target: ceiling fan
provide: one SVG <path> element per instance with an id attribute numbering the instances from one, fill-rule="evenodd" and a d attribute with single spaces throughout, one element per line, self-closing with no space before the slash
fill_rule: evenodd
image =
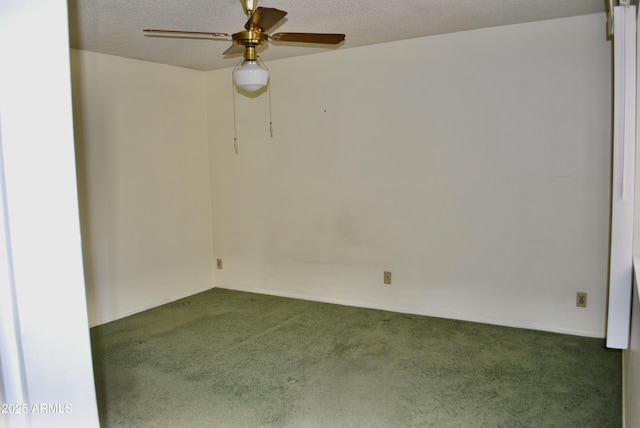
<path id="1" fill-rule="evenodd" d="M 253 92 L 267 85 L 268 79 L 268 71 L 261 62 L 256 52 L 256 47 L 270 40 L 275 41 L 337 45 L 346 39 L 344 34 L 315 33 L 300 33 L 284 32 L 268 35 L 266 32 L 284 18 L 287 12 L 273 8 L 257 7 L 258 0 L 241 0 L 244 11 L 248 18 L 243 31 L 232 34 L 213 32 L 183 31 L 176 30 L 144 29 L 145 33 L 159 33 L 168 36 L 203 36 L 232 41 L 232 46 L 224 52 L 224 56 L 244 51 L 244 58 L 241 65 L 234 70 L 233 77 L 235 84 L 246 91 Z"/>

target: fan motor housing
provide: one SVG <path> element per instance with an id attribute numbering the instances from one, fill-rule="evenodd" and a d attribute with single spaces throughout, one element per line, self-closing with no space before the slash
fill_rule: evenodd
<path id="1" fill-rule="evenodd" d="M 236 43 L 242 45 L 252 45 L 257 46 L 263 42 L 268 41 L 268 35 L 260 31 L 242 31 L 232 35 L 232 40 Z"/>
<path id="2" fill-rule="evenodd" d="M 256 61 L 257 59 L 256 47 L 263 42 L 268 41 L 268 34 L 258 31 L 254 31 L 248 30 L 249 31 L 244 31 L 233 34 L 232 37 L 233 42 L 239 45 L 244 46 L 245 50 L 244 55 L 245 60 L 250 61 Z"/>

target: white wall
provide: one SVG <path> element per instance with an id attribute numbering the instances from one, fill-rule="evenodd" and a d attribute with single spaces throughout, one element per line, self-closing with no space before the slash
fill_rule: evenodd
<path id="1" fill-rule="evenodd" d="M 3 0 L 0 4 L 0 156 L 0 207 L 1 212 L 0 295 L 0 402 L 19 406 L 25 414 L 7 414 L 4 406 L 0 415 L 0 425 L 15 427 L 98 427 L 98 419 L 92 371 L 83 273 L 74 157 L 66 0 Z M 6 324 L 8 312 L 12 315 L 11 323 Z M 38 30 L 24 32 L 30 27 Z"/>
<path id="2" fill-rule="evenodd" d="M 213 284 L 208 152 L 206 137 L 204 73 L 196 71 L 88 52 L 72 50 L 71 54 L 82 229 L 90 320 L 92 325 L 103 323 L 210 288 Z"/>
<path id="3" fill-rule="evenodd" d="M 236 97 L 239 155 L 233 153 L 233 125 L 230 69 L 207 73 L 208 122 L 211 157 L 215 257 L 224 258 L 224 269 L 216 272 L 216 284 L 223 287 L 598 337 L 604 336 L 606 310 L 611 126 L 611 49 L 605 37 L 605 14 L 601 14 L 451 34 L 269 62 L 268 51 L 263 55 L 271 72 L 274 138 L 268 138 L 268 96 Z M 588 309 L 575 306 L 576 291 L 588 291 Z M 382 285 L 382 270 L 393 271 L 393 286 Z"/>

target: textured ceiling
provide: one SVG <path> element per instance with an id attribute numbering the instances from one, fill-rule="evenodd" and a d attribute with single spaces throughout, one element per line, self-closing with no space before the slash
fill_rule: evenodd
<path id="1" fill-rule="evenodd" d="M 272 7 L 287 11 L 288 15 L 270 31 L 345 33 L 347 38 L 343 44 L 327 49 L 342 49 L 466 30 L 604 12 L 607 0 L 359 0 L 355 1 L 333 0 L 262 0 L 258 6 Z M 228 40 L 179 39 L 143 36 L 142 28 L 232 33 L 242 30 L 246 20 L 240 0 L 69 0 L 70 44 L 73 48 L 201 70 L 210 70 L 236 66 L 239 56 L 223 58 L 223 53 L 231 44 Z M 258 50 L 263 61 L 327 51 L 325 47 L 310 47 L 274 42 L 270 42 L 267 49 Z"/>

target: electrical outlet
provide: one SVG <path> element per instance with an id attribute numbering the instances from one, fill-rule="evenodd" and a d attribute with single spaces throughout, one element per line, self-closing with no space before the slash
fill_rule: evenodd
<path id="1" fill-rule="evenodd" d="M 384 280 L 384 284 L 390 285 L 392 283 L 391 280 L 391 275 L 392 275 L 390 271 L 384 271 L 383 280 Z"/>
<path id="2" fill-rule="evenodd" d="M 587 306 L 587 293 L 585 292 L 577 292 L 576 297 L 576 306 L 586 308 Z"/>
<path id="3" fill-rule="evenodd" d="M 216 261 L 217 270 L 218 269 L 222 269 L 222 259 L 218 258 Z"/>

